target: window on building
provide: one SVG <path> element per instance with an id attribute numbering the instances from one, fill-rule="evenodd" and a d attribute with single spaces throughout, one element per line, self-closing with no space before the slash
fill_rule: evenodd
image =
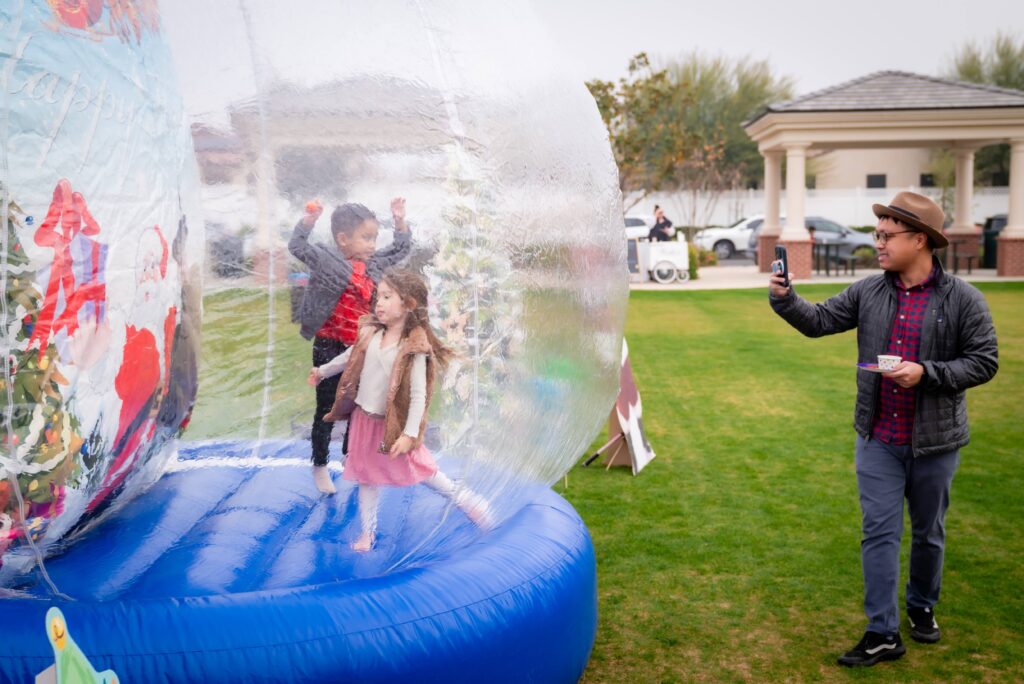
<path id="1" fill-rule="evenodd" d="M 866 187 L 869 188 L 886 188 L 886 174 L 867 174 Z"/>
<path id="2" fill-rule="evenodd" d="M 936 187 L 935 182 L 934 175 L 930 173 L 921 173 L 920 176 L 920 187 L 925 188 L 929 188 Z"/>

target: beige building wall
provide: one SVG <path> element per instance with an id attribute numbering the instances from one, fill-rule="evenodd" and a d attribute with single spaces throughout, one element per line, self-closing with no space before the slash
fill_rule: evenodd
<path id="1" fill-rule="evenodd" d="M 932 150 L 928 148 L 892 148 L 888 149 L 853 149 L 833 150 L 812 157 L 809 161 L 809 171 L 815 178 L 815 188 L 820 189 L 850 189 L 867 187 L 867 175 L 872 174 L 886 174 L 886 188 L 901 189 L 921 186 L 921 174 L 928 173 Z"/>

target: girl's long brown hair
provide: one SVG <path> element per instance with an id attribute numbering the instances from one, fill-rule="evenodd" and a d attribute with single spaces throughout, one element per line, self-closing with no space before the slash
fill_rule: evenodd
<path id="1" fill-rule="evenodd" d="M 428 312 L 428 287 L 425 279 L 419 274 L 409 270 L 400 270 L 394 269 L 386 272 L 382 278 L 398 295 L 405 306 L 411 310 L 407 313 L 402 338 L 406 337 L 417 327 L 423 327 L 430 344 L 437 364 L 443 370 L 454 355 L 453 351 L 439 340 L 430 323 Z"/>

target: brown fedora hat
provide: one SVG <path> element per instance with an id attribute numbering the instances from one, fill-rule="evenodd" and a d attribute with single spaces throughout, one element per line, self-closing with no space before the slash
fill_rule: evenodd
<path id="1" fill-rule="evenodd" d="M 884 216 L 890 217 L 920 230 L 928 235 L 936 248 L 945 248 L 948 244 L 948 240 L 942 232 L 945 216 L 940 206 L 928 197 L 908 191 L 898 192 L 889 205 L 874 204 L 872 208 L 875 215 L 880 218 Z"/>

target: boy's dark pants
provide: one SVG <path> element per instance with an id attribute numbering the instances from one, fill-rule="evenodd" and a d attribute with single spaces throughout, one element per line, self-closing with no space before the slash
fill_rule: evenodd
<path id="1" fill-rule="evenodd" d="M 325 466 L 328 462 L 328 452 L 334 423 L 324 422 L 323 417 L 332 409 L 341 375 L 339 374 L 321 381 L 316 387 L 316 405 L 311 433 L 312 453 L 312 461 L 315 466 Z M 323 365 L 347 349 L 349 346 L 338 340 L 318 336 L 313 339 L 312 362 L 314 366 Z M 347 452 L 347 428 L 342 452 Z"/>

